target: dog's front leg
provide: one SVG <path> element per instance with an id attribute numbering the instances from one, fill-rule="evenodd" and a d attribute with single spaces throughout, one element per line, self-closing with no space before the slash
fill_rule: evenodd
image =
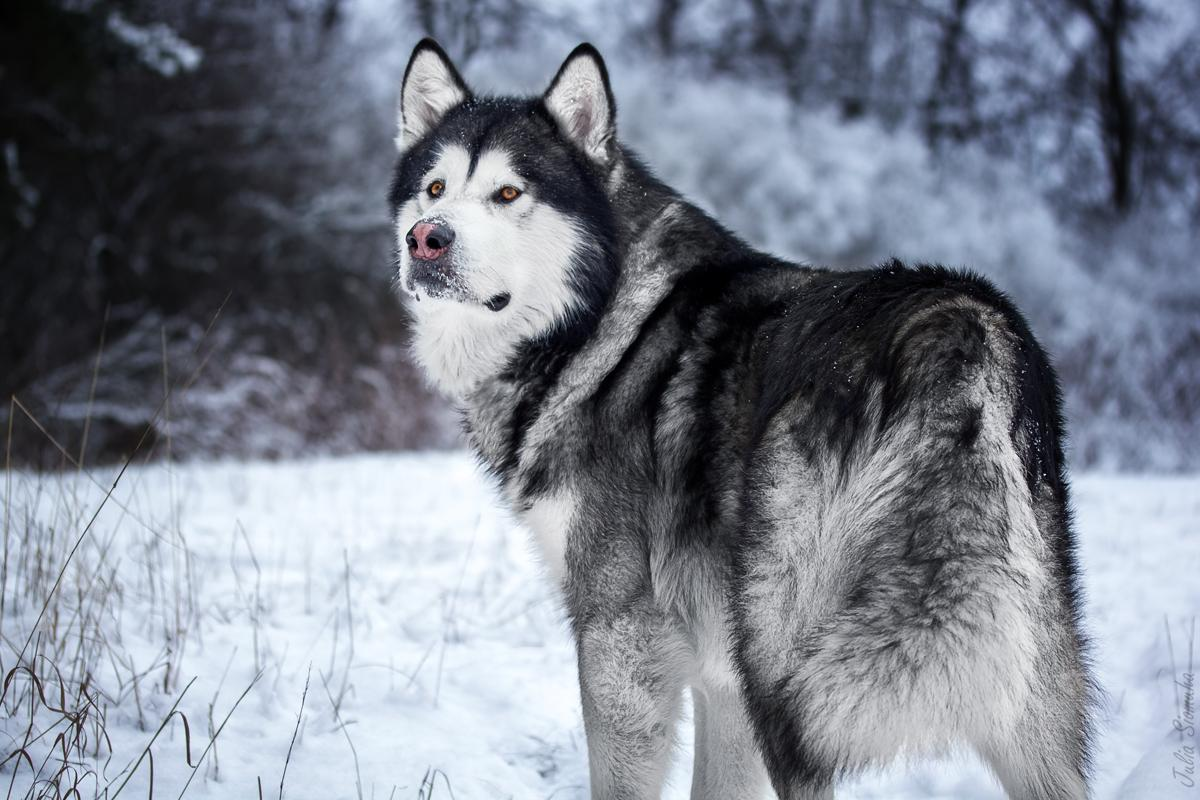
<path id="1" fill-rule="evenodd" d="M 648 601 L 639 607 L 622 610 L 618 615 L 587 622 L 577 633 L 583 713 L 587 738 L 593 800 L 652 800 L 659 797 L 669 762 L 682 692 L 686 646 L 677 628 L 667 616 L 650 607 Z"/>

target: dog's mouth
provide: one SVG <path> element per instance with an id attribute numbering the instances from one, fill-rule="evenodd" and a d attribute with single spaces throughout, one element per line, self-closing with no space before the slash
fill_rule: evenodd
<path id="1" fill-rule="evenodd" d="M 454 268 L 442 259 L 434 261 L 415 262 L 407 278 L 406 287 L 416 302 L 420 302 L 423 297 L 435 299 L 448 299 L 463 303 L 478 303 L 493 312 L 500 312 L 510 304 L 512 298 L 511 293 L 506 291 L 495 294 L 482 301 L 466 284 Z"/>
<path id="2" fill-rule="evenodd" d="M 462 287 L 446 279 L 432 276 L 424 276 L 420 278 L 409 278 L 406 287 L 415 301 L 419 302 L 423 299 L 443 299 L 461 301 L 467 301 L 469 297 Z"/>
<path id="3" fill-rule="evenodd" d="M 470 302 L 475 297 L 449 257 L 433 259 L 413 259 L 408 272 L 405 287 L 417 302 L 424 298 L 445 299 L 463 302 Z"/>
<path id="4" fill-rule="evenodd" d="M 503 292 L 493 296 L 484 303 L 487 308 L 494 312 L 499 312 L 509 305 L 511 298 L 511 294 L 507 292 Z"/>

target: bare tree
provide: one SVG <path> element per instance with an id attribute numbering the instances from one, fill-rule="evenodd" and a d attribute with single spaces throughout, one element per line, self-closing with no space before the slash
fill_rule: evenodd
<path id="1" fill-rule="evenodd" d="M 510 47 L 517 44 L 534 18 L 541 18 L 534 9 L 522 0 L 454 0 L 450 3 L 443 0 L 409 0 L 414 17 L 424 34 L 435 38 L 462 63 L 468 63 L 473 56 L 485 47 Z"/>
<path id="2" fill-rule="evenodd" d="M 808 70 L 808 54 L 814 38 L 816 16 L 820 6 L 819 0 L 745 0 L 744 4 L 732 3 L 737 6 L 727 27 L 726 36 L 714 46 L 712 54 L 717 68 L 734 72 L 746 67 L 763 70 L 768 77 L 779 80 L 788 98 L 797 105 L 804 100 L 811 82 Z"/>
<path id="3" fill-rule="evenodd" d="M 1081 53 L 1081 58 L 1087 58 L 1090 88 L 1099 116 L 1109 180 L 1111 203 L 1117 211 L 1126 212 L 1132 204 L 1134 197 L 1134 162 L 1138 136 L 1138 112 L 1129 88 L 1129 67 L 1126 45 L 1143 13 L 1142 7 L 1134 0 L 1065 0 L 1085 18 L 1093 31 L 1094 51 Z"/>
<path id="4" fill-rule="evenodd" d="M 933 144 L 946 137 L 962 142 L 973 134 L 978 123 L 976 117 L 973 55 L 969 49 L 967 18 L 973 0 L 953 0 L 949 13 L 939 20 L 940 31 L 937 42 L 936 71 L 923 105 L 924 125 L 927 138 Z"/>
<path id="5" fill-rule="evenodd" d="M 653 22 L 653 36 L 659 50 L 662 54 L 668 57 L 674 56 L 676 52 L 676 40 L 681 14 L 684 9 L 684 0 L 658 0 L 655 7 Z"/>
<path id="6" fill-rule="evenodd" d="M 855 118 L 865 113 L 870 102 L 874 76 L 873 57 L 876 46 L 874 41 L 878 14 L 877 0 L 848 0 L 836 7 L 835 38 L 835 49 L 830 63 L 834 66 L 835 74 L 832 78 L 840 110 L 845 118 Z"/>

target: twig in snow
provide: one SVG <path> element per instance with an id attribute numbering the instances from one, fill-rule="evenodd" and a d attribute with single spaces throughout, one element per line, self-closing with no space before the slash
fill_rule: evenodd
<path id="1" fill-rule="evenodd" d="M 321 674 L 322 682 L 335 716 L 335 720 L 345 736 L 352 753 L 355 767 L 356 779 L 356 789 L 358 800 L 363 800 L 362 786 L 358 755 L 345 723 L 341 719 L 337 704 L 335 702 L 324 674 Z"/>
<path id="2" fill-rule="evenodd" d="M 298 713 L 296 723 L 286 756 L 279 787 L 279 800 L 282 800 L 284 791 L 284 784 L 294 745 L 299 731 L 307 694 L 311 677 L 311 661 L 310 663 L 302 696 L 300 709 Z M 260 785 L 260 797 L 261 795 L 261 783 Z"/>

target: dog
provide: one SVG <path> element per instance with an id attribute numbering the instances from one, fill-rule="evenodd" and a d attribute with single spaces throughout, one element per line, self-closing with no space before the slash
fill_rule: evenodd
<path id="1" fill-rule="evenodd" d="M 1092 697 L 1063 451 L 1064 426 L 1056 375 L 1022 315 L 1004 295 L 979 276 L 935 266 L 891 263 L 860 272 L 834 271 L 792 264 L 755 250 L 656 178 L 617 137 L 614 97 L 602 56 L 587 43 L 572 51 L 541 97 L 493 97 L 474 94 L 438 44 L 424 39 L 414 50 L 401 86 L 397 164 L 388 197 L 397 238 L 397 283 L 411 313 L 414 355 L 431 382 L 460 409 L 467 439 L 516 516 L 530 529 L 566 610 L 576 643 L 592 797 L 608 800 L 659 797 L 684 690 L 691 689 L 696 729 L 692 798 L 756 798 L 770 786 L 782 800 L 831 797 L 838 779 L 894 759 L 970 748 L 979 753 L 1012 798 L 1084 798 L 1087 794 Z"/>

